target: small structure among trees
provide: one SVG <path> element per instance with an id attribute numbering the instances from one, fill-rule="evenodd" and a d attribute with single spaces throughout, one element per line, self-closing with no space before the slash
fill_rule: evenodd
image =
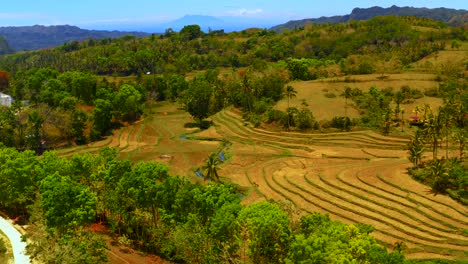
<path id="1" fill-rule="evenodd" d="M 13 98 L 9 95 L 2 93 L 0 93 L 0 105 L 1 105 L 5 106 L 10 107 L 13 101 Z"/>

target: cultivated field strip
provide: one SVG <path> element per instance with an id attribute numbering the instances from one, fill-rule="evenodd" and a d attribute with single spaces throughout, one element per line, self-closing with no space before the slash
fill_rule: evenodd
<path id="1" fill-rule="evenodd" d="M 415 182 L 406 175 L 404 169 L 410 165 L 404 156 L 407 140 L 393 137 L 384 137 L 369 131 L 327 134 L 306 134 L 283 132 L 274 132 L 252 128 L 244 124 L 239 115 L 232 111 L 224 111 L 213 117 L 218 132 L 229 140 L 243 144 L 255 144 L 278 149 L 278 153 L 289 149 L 289 155 L 261 161 L 245 169 L 247 179 L 263 195 L 268 199 L 281 200 L 288 200 L 304 212 L 317 212 L 328 213 L 333 219 L 349 223 L 362 223 L 371 224 L 375 229 L 374 236 L 383 245 L 391 247 L 397 242 L 406 242 L 408 256 L 412 258 L 450 258 L 467 259 L 468 245 L 468 211 L 466 207 L 442 196 L 435 196 L 428 192 L 429 188 Z M 322 156 L 312 155 L 315 150 L 319 152 L 323 149 L 328 151 L 333 150 L 337 154 Z M 309 151 L 311 156 L 297 153 L 297 149 Z"/>
<path id="2" fill-rule="evenodd" d="M 215 123 L 222 127 L 230 136 L 242 138 L 257 141 L 268 142 L 272 144 L 284 145 L 284 143 L 289 144 L 291 148 L 307 148 L 311 145 L 320 146 L 337 146 L 344 147 L 367 148 L 397 149 L 403 149 L 407 145 L 408 141 L 400 138 L 382 138 L 370 131 L 342 133 L 318 134 L 281 133 L 274 133 L 259 129 L 252 128 L 245 126 L 238 115 L 230 111 L 222 111 L 214 117 Z"/>

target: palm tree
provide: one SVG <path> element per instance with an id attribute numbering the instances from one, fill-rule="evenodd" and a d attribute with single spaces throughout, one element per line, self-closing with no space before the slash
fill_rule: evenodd
<path id="1" fill-rule="evenodd" d="M 424 127 L 426 136 L 431 140 L 433 156 L 433 160 L 437 160 L 437 153 L 439 142 L 439 138 L 441 137 L 441 133 L 443 128 L 442 116 L 440 114 L 436 115 L 434 115 L 430 113 Z"/>
<path id="2" fill-rule="evenodd" d="M 290 112 L 290 100 L 292 97 L 296 97 L 297 93 L 297 91 L 292 86 L 288 85 L 286 88 L 285 95 L 287 96 L 288 100 L 288 106 L 287 110 L 288 118 L 288 131 L 290 127 L 291 110 Z"/>
<path id="3" fill-rule="evenodd" d="M 452 138 L 458 143 L 459 149 L 459 158 L 460 162 L 463 162 L 464 158 L 464 153 L 466 146 L 468 142 L 468 132 L 466 129 L 460 128 L 456 128 L 453 133 Z"/>
<path id="4" fill-rule="evenodd" d="M 286 88 L 285 95 L 287 96 L 288 100 L 288 109 L 290 106 L 290 98 L 295 97 L 296 97 L 297 93 L 297 91 L 292 86 L 288 85 Z"/>
<path id="5" fill-rule="evenodd" d="M 396 104 L 395 113 L 395 119 L 398 119 L 398 114 L 399 114 L 401 110 L 400 106 L 401 104 L 405 98 L 404 94 L 400 91 L 398 91 L 395 95 L 394 100 Z"/>
<path id="6" fill-rule="evenodd" d="M 350 87 L 346 87 L 343 93 L 342 92 L 342 96 L 346 97 L 345 98 L 345 115 L 347 118 L 347 114 L 348 102 L 347 104 L 348 99 L 352 97 L 352 89 Z"/>
<path id="7" fill-rule="evenodd" d="M 219 176 L 217 170 L 218 172 L 220 161 L 218 155 L 215 153 L 211 153 L 202 169 L 204 173 L 204 178 L 209 180 L 213 180 L 214 181 L 219 182 Z"/>

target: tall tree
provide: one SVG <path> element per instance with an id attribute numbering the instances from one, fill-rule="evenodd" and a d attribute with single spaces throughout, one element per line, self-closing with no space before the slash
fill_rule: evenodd
<path id="1" fill-rule="evenodd" d="M 108 100 L 100 99 L 96 99 L 94 102 L 95 107 L 92 114 L 93 123 L 93 127 L 91 132 L 91 136 L 92 140 L 98 139 L 107 132 L 111 125 L 112 117 L 112 103 Z"/>
<path id="2" fill-rule="evenodd" d="M 342 94 L 342 95 L 345 99 L 345 116 L 347 117 L 348 101 L 348 99 L 352 97 L 352 89 L 350 87 L 346 87 L 343 93 Z"/>
<path id="3" fill-rule="evenodd" d="M 428 116 L 427 121 L 424 126 L 424 129 L 426 137 L 427 138 L 431 141 L 433 156 L 433 160 L 436 160 L 438 156 L 439 139 L 440 139 L 443 128 L 443 117 L 440 113 L 435 115 L 431 112 L 428 112 L 427 115 Z"/>
<path id="4" fill-rule="evenodd" d="M 135 121 L 138 117 L 142 110 L 142 96 L 140 92 L 133 86 L 128 84 L 125 84 L 120 87 L 119 91 L 115 93 L 113 100 L 114 115 L 120 119 L 131 121 Z"/>
<path id="5" fill-rule="evenodd" d="M 32 112 L 28 114 L 28 127 L 29 127 L 28 131 L 29 133 L 26 137 L 28 138 L 29 144 L 31 149 L 35 150 L 37 154 L 42 154 L 42 137 L 43 139 L 42 130 L 42 126 L 44 122 L 44 118 L 41 116 L 37 110 L 33 110 Z"/>
<path id="6" fill-rule="evenodd" d="M 41 205 L 44 210 L 48 227 L 55 228 L 61 233 L 66 232 L 67 230 L 76 228 L 92 222 L 95 216 L 96 202 L 96 197 L 89 189 L 74 182 L 67 176 L 62 176 L 57 172 L 46 177 L 41 183 L 40 187 L 42 195 Z"/>
<path id="7" fill-rule="evenodd" d="M 286 87 L 285 94 L 288 100 L 288 106 L 287 110 L 288 114 L 288 130 L 290 127 L 291 117 L 290 104 L 290 100 L 292 97 L 296 97 L 297 93 L 297 91 L 291 86 L 289 85 Z"/>
<path id="8" fill-rule="evenodd" d="M 459 154 L 459 158 L 460 162 L 463 162 L 464 160 L 464 154 L 468 141 L 468 132 L 466 128 L 455 128 L 453 132 L 452 137 L 454 140 L 454 141 L 458 143 Z"/>
<path id="9" fill-rule="evenodd" d="M 187 110 L 194 118 L 198 119 L 200 126 L 202 126 L 202 120 L 209 116 L 210 104 L 213 89 L 210 83 L 203 77 L 197 77 L 189 83 L 189 88 L 186 93 L 185 98 L 185 105 Z"/>

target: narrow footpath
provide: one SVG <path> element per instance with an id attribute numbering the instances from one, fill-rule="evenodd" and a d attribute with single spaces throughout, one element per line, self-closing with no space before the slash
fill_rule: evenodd
<path id="1" fill-rule="evenodd" d="M 0 229 L 9 239 L 12 245 L 15 264 L 27 264 L 31 263 L 30 260 L 29 255 L 28 257 L 25 253 L 26 243 L 21 240 L 21 235 L 19 231 L 15 229 L 13 225 L 8 221 L 0 216 Z"/>

